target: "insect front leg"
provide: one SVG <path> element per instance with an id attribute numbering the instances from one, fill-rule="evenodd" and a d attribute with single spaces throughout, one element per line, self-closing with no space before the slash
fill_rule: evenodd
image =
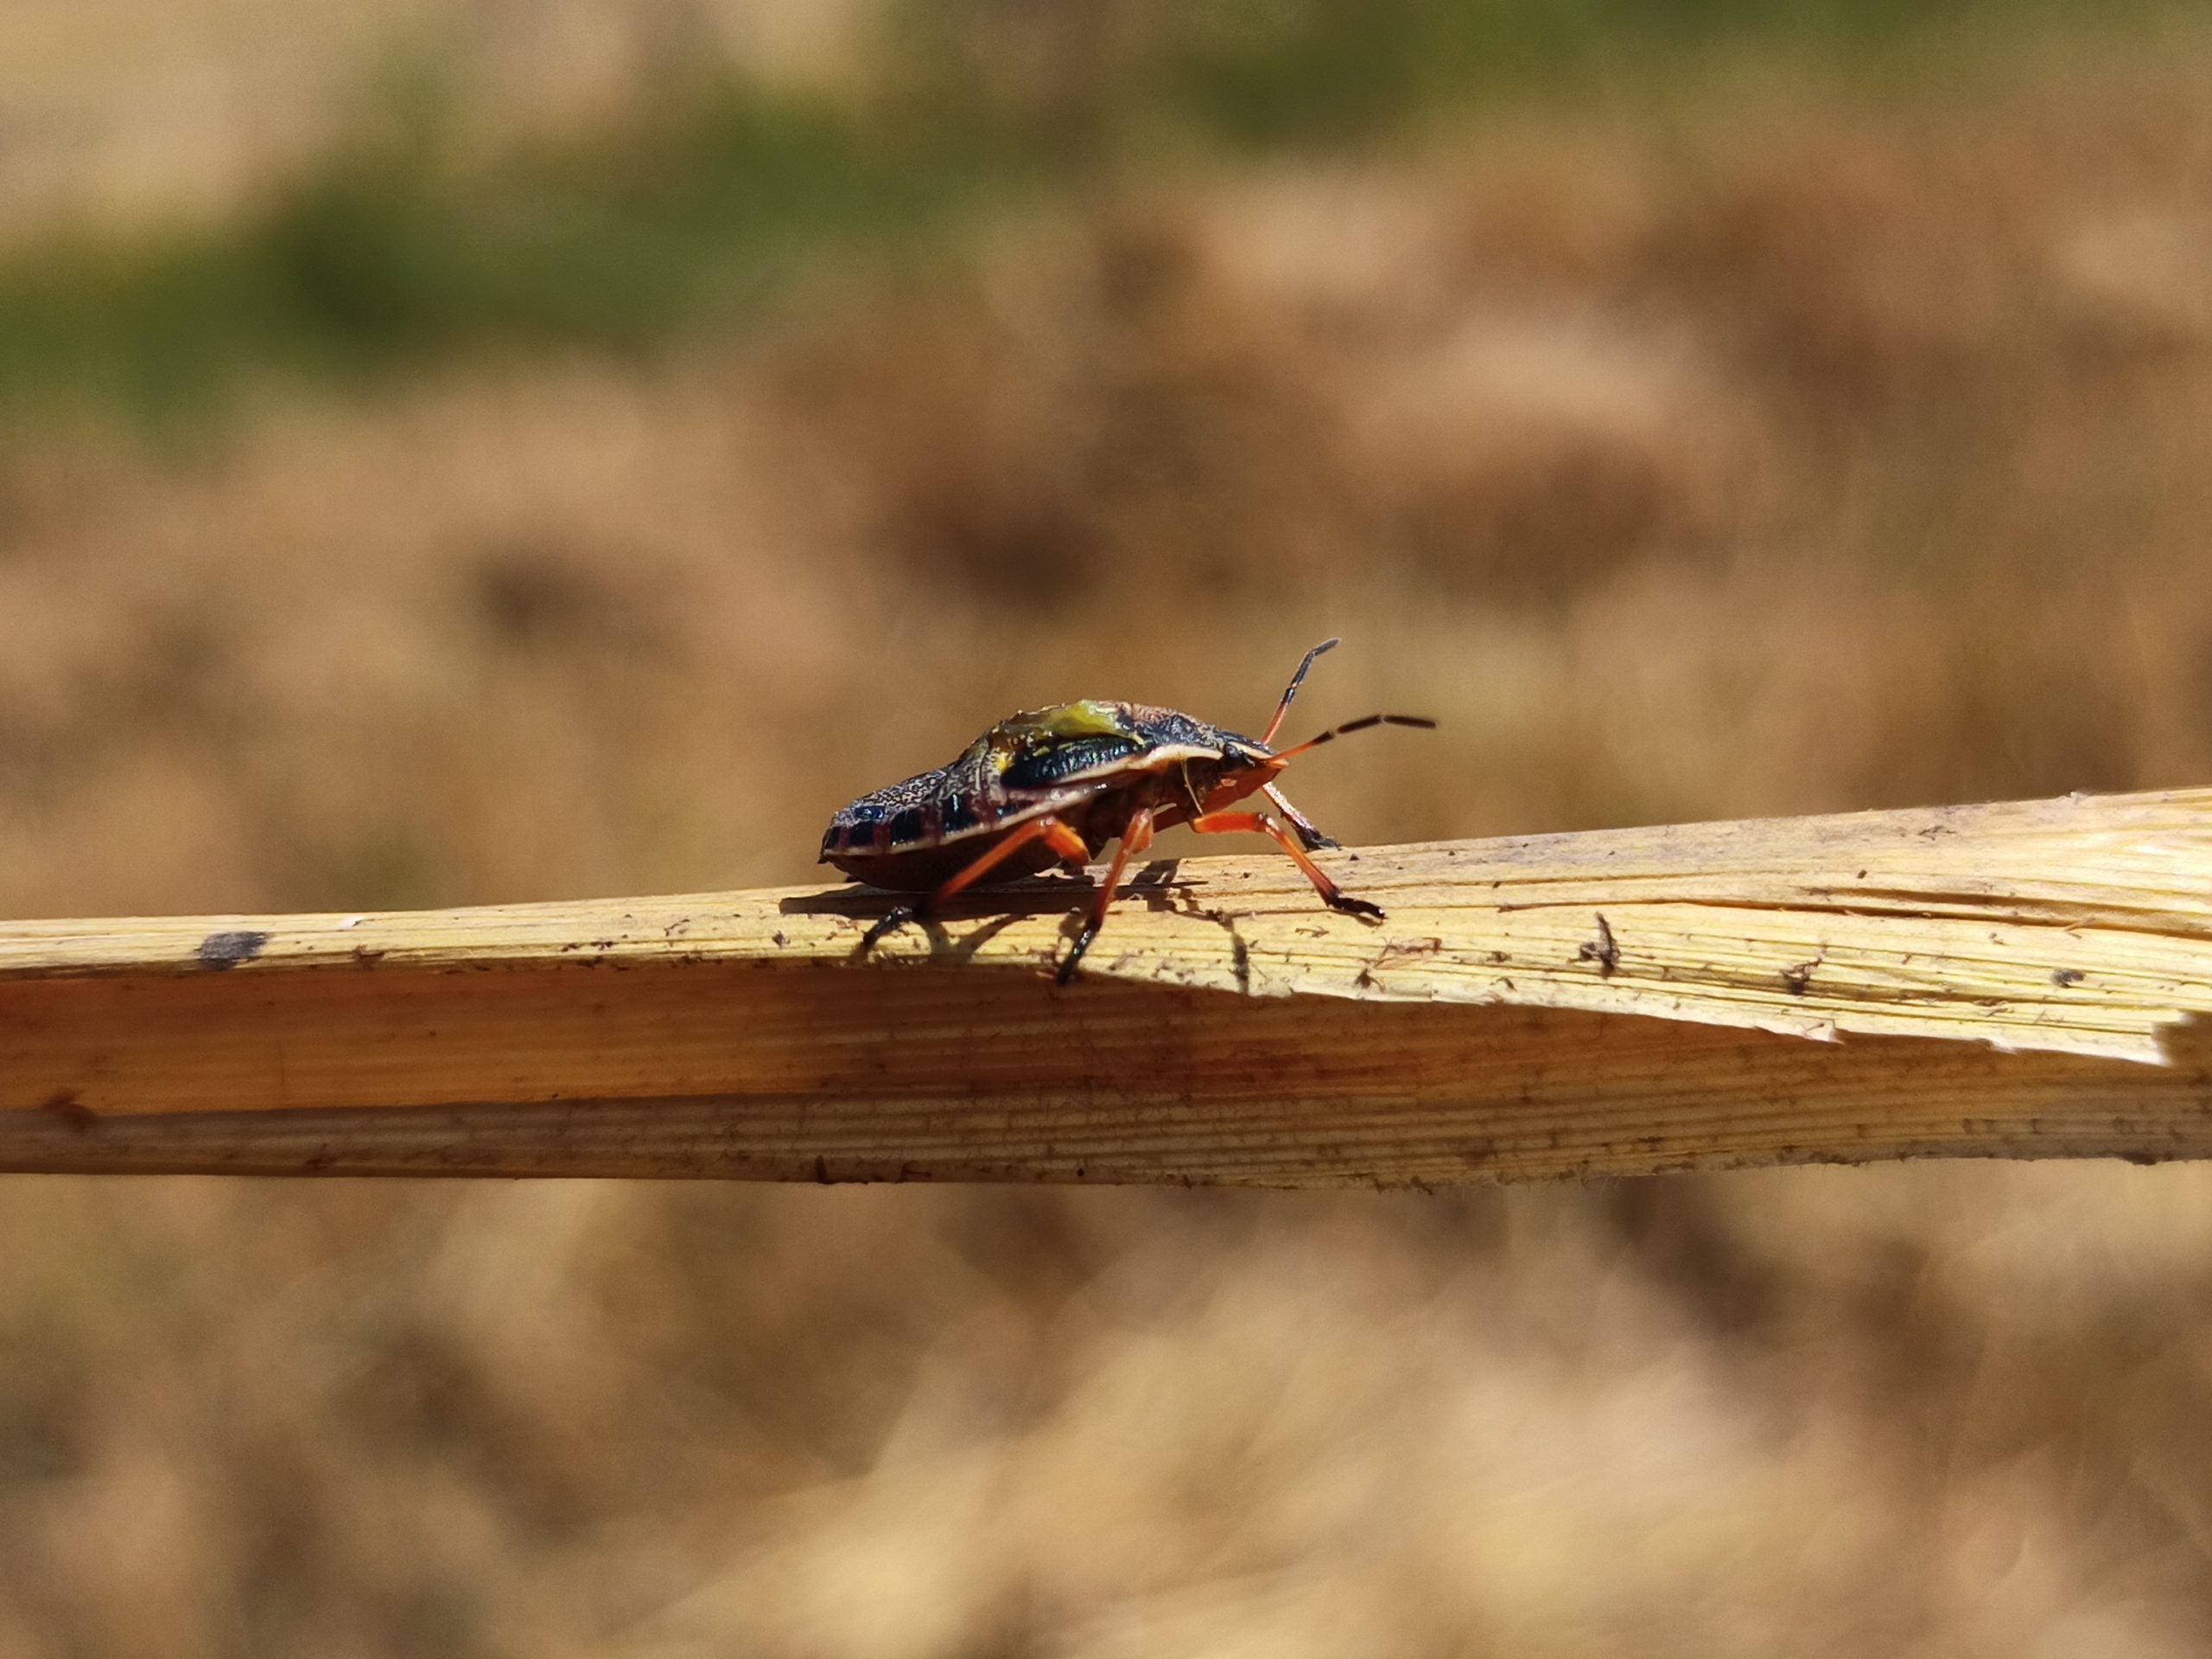
<path id="1" fill-rule="evenodd" d="M 1344 894 L 1333 880 L 1316 864 L 1281 823 L 1265 814 L 1246 811 L 1217 811 L 1192 821 L 1189 827 L 1198 834 L 1261 833 L 1271 837 L 1306 874 L 1325 905 L 1341 912 L 1382 918 L 1385 912 L 1375 903 Z"/>
<path id="2" fill-rule="evenodd" d="M 1307 851 L 1339 848 L 1341 843 L 1320 830 L 1302 815 L 1273 783 L 1263 785 L 1264 792 L 1288 821 Z"/>

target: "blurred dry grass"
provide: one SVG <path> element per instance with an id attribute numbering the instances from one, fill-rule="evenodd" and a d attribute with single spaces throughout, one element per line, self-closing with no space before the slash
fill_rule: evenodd
<path id="1" fill-rule="evenodd" d="M 1313 638 L 1347 636 L 1301 706 L 1311 722 L 1388 705 L 1435 711 L 1444 731 L 1329 751 L 1296 792 L 1340 836 L 1372 840 L 2202 782 L 2212 776 L 2212 56 L 2063 65 L 1947 100 L 1760 84 L 1694 105 L 1522 112 L 1451 147 L 1122 183 L 1004 230 L 950 274 L 821 296 L 781 333 L 645 370 L 583 359 L 457 369 L 355 403 L 270 390 L 232 430 L 180 451 L 26 428 L 0 453 L 0 912 L 16 915 L 451 902 L 800 880 L 835 804 L 947 753 L 1005 709 L 1069 695 L 1133 696 L 1254 720 Z M 830 1654 L 885 1659 L 1146 1653 L 2183 1655 L 2212 1641 L 2212 1183 L 2189 1168 L 1831 1171 L 1421 1198 L 13 1180 L 0 1213 L 0 1650 L 28 1654 Z"/>

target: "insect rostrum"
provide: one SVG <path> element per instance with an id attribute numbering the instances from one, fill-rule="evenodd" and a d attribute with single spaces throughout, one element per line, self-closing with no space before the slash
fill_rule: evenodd
<path id="1" fill-rule="evenodd" d="M 1336 727 L 1281 752 L 1269 747 L 1313 660 L 1340 642 L 1331 638 L 1306 653 L 1286 688 L 1262 737 L 1255 741 L 1170 709 L 1090 699 L 1014 715 L 991 727 L 949 764 L 860 798 L 834 815 L 820 856 L 861 882 L 924 896 L 889 911 L 863 938 L 864 952 L 900 925 L 928 917 L 940 904 L 969 887 L 1012 880 L 1058 864 L 1079 874 L 1109 840 L 1121 842 L 1057 977 L 1065 984 L 1096 937 L 1130 859 L 1144 852 L 1157 830 L 1185 823 L 1199 834 L 1255 832 L 1270 836 L 1311 880 L 1323 902 L 1341 912 L 1380 918 L 1379 906 L 1343 893 L 1309 854 L 1335 845 L 1292 806 L 1274 780 L 1294 757 L 1344 734 L 1384 724 L 1430 728 L 1434 721 L 1418 716 L 1376 714 Z M 1281 815 L 1232 808 L 1253 794 L 1264 794 Z"/>

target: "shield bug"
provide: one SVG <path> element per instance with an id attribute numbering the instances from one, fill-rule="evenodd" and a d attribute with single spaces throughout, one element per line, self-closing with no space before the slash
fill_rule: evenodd
<path id="1" fill-rule="evenodd" d="M 860 798 L 836 813 L 822 845 L 821 860 L 872 886 L 925 895 L 887 913 L 863 936 L 863 954 L 897 926 L 929 917 L 938 906 L 969 887 L 1012 880 L 1058 864 L 1079 874 L 1109 839 L 1121 842 L 1057 977 L 1065 984 L 1096 936 L 1131 858 L 1144 852 L 1157 830 L 1183 823 L 1199 834 L 1254 832 L 1268 835 L 1307 876 L 1325 905 L 1347 913 L 1381 917 L 1378 906 L 1345 894 L 1309 855 L 1335 845 L 1293 807 L 1274 781 L 1293 759 L 1348 733 L 1386 724 L 1430 729 L 1435 722 L 1423 717 L 1379 714 L 1349 721 L 1280 752 L 1269 747 L 1313 661 L 1341 642 L 1332 638 L 1309 650 L 1288 683 L 1261 739 L 1252 740 L 1167 708 L 1091 699 L 1015 715 L 991 727 L 950 764 Z M 1264 794 L 1290 825 L 1264 811 L 1230 810 L 1254 793 Z"/>

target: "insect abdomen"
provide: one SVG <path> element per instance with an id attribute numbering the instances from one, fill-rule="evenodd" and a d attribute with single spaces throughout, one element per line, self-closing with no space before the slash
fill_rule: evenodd
<path id="1" fill-rule="evenodd" d="M 827 861 L 855 880 L 877 887 L 902 892 L 928 891 L 938 887 L 975 861 L 996 838 L 985 836 L 883 853 L 842 854 L 824 849 Z M 1050 846 L 1040 841 L 1014 854 L 980 879 L 978 885 L 989 886 L 1035 874 L 1059 861 Z"/>
<path id="2" fill-rule="evenodd" d="M 962 835 L 991 821 L 973 793 L 954 785 L 943 772 L 922 774 L 855 800 L 835 815 L 820 849 L 825 861 L 844 853 L 884 855 L 936 842 L 948 836 Z"/>

